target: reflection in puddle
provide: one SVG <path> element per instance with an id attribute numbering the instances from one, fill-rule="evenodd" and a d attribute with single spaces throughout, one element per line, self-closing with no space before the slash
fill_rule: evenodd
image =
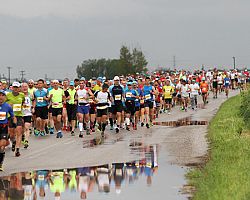
<path id="1" fill-rule="evenodd" d="M 112 189 L 118 194 L 128 186 L 136 182 L 140 178 L 145 177 L 146 185 L 150 186 L 152 183 L 152 177 L 158 168 L 158 146 L 155 145 L 151 146 L 143 146 L 144 151 L 142 159 L 124 163 L 119 163 L 107 164 L 99 166 L 86 167 L 70 169 L 52 170 L 42 170 L 16 173 L 9 176 L 1 177 L 0 180 L 0 199 L 57 199 L 55 200 L 64 199 L 87 199 L 88 193 L 94 193 L 98 191 L 97 193 L 111 193 Z M 136 188 L 136 185 L 132 186 Z"/>
<path id="2" fill-rule="evenodd" d="M 94 139 L 88 140 L 84 140 L 83 143 L 83 148 L 95 147 L 99 145 L 112 145 L 118 142 L 123 141 L 123 137 L 121 136 L 119 136 L 115 138 L 110 139 L 105 136 L 105 137 L 100 136 L 96 136 Z"/>
<path id="3" fill-rule="evenodd" d="M 191 117 L 187 117 L 189 118 L 185 118 L 174 121 L 160 122 L 154 122 L 155 125 L 168 126 L 174 127 L 185 126 L 200 125 L 208 125 L 208 121 L 201 121 L 195 120 L 191 120 Z"/>

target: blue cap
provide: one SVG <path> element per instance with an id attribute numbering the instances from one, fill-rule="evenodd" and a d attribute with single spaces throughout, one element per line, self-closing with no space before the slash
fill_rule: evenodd
<path id="1" fill-rule="evenodd" d="M 86 80 L 83 76 L 82 78 L 81 76 L 80 81 L 85 81 Z"/>
<path id="2" fill-rule="evenodd" d="M 0 93 L 6 96 L 6 92 L 4 90 L 0 90 Z"/>
<path id="3" fill-rule="evenodd" d="M 74 86 L 74 81 L 70 81 L 70 86 Z"/>
<path id="4" fill-rule="evenodd" d="M 97 80 L 102 82 L 103 81 L 102 77 L 98 77 Z"/>

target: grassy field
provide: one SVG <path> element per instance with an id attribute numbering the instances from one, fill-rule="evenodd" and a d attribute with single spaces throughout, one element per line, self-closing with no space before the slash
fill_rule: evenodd
<path id="1" fill-rule="evenodd" d="M 250 200 L 250 134 L 248 130 L 246 130 L 244 121 L 240 112 L 240 105 L 241 99 L 240 95 L 235 97 L 231 98 L 223 104 L 216 115 L 211 122 L 209 126 L 208 140 L 210 144 L 211 149 L 208 156 L 209 158 L 205 166 L 201 169 L 195 169 L 190 171 L 187 175 L 190 185 L 195 187 L 196 189 L 193 199 L 198 200 Z"/>

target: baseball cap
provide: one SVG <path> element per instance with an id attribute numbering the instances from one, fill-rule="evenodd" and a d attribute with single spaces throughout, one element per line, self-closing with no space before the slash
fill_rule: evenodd
<path id="1" fill-rule="evenodd" d="M 127 85 L 132 85 L 133 83 L 133 81 L 129 81 L 128 80 Z"/>
<path id="2" fill-rule="evenodd" d="M 85 81 L 86 80 L 83 76 L 82 78 L 81 76 L 80 81 Z"/>
<path id="3" fill-rule="evenodd" d="M 49 85 L 50 85 L 50 81 L 46 81 L 46 84 Z"/>
<path id="4" fill-rule="evenodd" d="M 117 75 L 116 77 L 115 75 L 114 80 L 120 80 L 120 79 Z"/>
<path id="5" fill-rule="evenodd" d="M 1 79 L 1 83 L 6 83 L 8 82 L 4 79 Z"/>
<path id="6" fill-rule="evenodd" d="M 70 81 L 70 86 L 74 86 L 74 81 Z"/>
<path id="7" fill-rule="evenodd" d="M 34 83 L 34 80 L 30 79 L 28 82 Z"/>
<path id="8" fill-rule="evenodd" d="M 59 83 L 59 81 L 57 80 L 53 80 L 53 83 Z"/>
<path id="9" fill-rule="evenodd" d="M 4 90 L 0 90 L 0 93 L 6 96 L 6 92 Z"/>
<path id="10" fill-rule="evenodd" d="M 202 77 L 202 81 L 206 80 L 205 79 L 205 77 Z"/>
<path id="11" fill-rule="evenodd" d="M 18 82 L 13 82 L 12 86 L 15 87 L 20 87 L 22 85 Z"/>

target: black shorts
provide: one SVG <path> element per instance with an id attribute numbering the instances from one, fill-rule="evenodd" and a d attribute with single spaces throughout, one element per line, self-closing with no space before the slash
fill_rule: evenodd
<path id="1" fill-rule="evenodd" d="M 32 116 L 24 116 L 23 119 L 24 123 L 31 123 L 32 120 Z"/>
<path id="2" fill-rule="evenodd" d="M 52 108 L 52 116 L 55 117 L 59 115 L 62 115 L 62 108 Z"/>
<path id="3" fill-rule="evenodd" d="M 177 95 L 177 93 L 175 92 L 171 95 L 174 97 L 178 96 Z"/>
<path id="4" fill-rule="evenodd" d="M 218 83 L 217 82 L 213 82 L 213 88 L 216 89 L 218 88 Z"/>
<path id="5" fill-rule="evenodd" d="M 114 104 L 116 105 L 112 105 L 112 113 L 115 114 L 118 112 L 122 112 L 123 110 L 123 104 Z"/>
<path id="6" fill-rule="evenodd" d="M 177 97 L 180 99 L 182 98 L 180 93 L 179 95 L 178 93 Z"/>
<path id="7" fill-rule="evenodd" d="M 140 106 L 136 106 L 135 109 L 136 113 L 138 111 L 140 111 Z"/>
<path id="8" fill-rule="evenodd" d="M 35 114 L 37 118 L 40 118 L 44 120 L 48 119 L 48 107 L 46 106 L 42 106 L 44 107 L 35 107 Z"/>
<path id="9" fill-rule="evenodd" d="M 166 98 L 165 101 L 166 104 L 172 104 L 172 98 Z"/>
<path id="10" fill-rule="evenodd" d="M 90 107 L 89 114 L 96 114 L 96 105 L 94 104 L 90 104 Z"/>
<path id="11" fill-rule="evenodd" d="M 52 113 L 52 105 L 50 105 L 48 109 L 48 112 L 51 113 Z"/>
<path id="12" fill-rule="evenodd" d="M 129 114 L 134 115 L 135 111 L 135 102 L 133 101 L 126 101 L 125 104 L 125 112 L 127 113 L 131 113 Z"/>
<path id="13" fill-rule="evenodd" d="M 68 119 L 69 122 L 73 121 L 71 120 L 76 120 L 77 110 L 77 105 L 73 104 L 68 104 L 67 102 L 66 107 Z"/>
<path id="14" fill-rule="evenodd" d="M 152 101 L 145 101 L 144 105 L 145 107 L 149 107 L 151 110 L 154 106 L 154 102 Z"/>
<path id="15" fill-rule="evenodd" d="M 8 124 L 0 124 L 0 140 L 5 139 L 3 140 L 8 140 L 9 136 L 8 131 Z"/>
<path id="16" fill-rule="evenodd" d="M 23 117 L 19 116 L 16 116 L 17 121 L 16 126 L 23 126 Z M 13 123 L 13 119 L 11 118 L 9 118 L 9 128 L 15 128 Z"/>
<path id="17" fill-rule="evenodd" d="M 104 109 L 97 109 L 97 117 L 102 117 L 104 115 L 108 115 L 108 108 Z"/>

